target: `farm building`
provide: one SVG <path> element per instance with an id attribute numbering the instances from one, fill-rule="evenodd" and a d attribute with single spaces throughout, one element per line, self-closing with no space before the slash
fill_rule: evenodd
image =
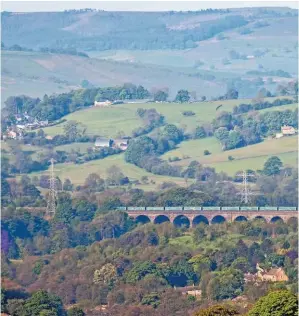
<path id="1" fill-rule="evenodd" d="M 111 105 L 112 103 L 111 101 L 107 100 L 105 101 L 96 101 L 94 102 L 94 106 L 99 107 L 107 107 Z"/>
<path id="2" fill-rule="evenodd" d="M 128 139 L 116 139 L 114 140 L 113 141 L 113 147 L 114 147 L 118 148 L 122 150 L 126 150 L 128 146 Z"/>
<path id="3" fill-rule="evenodd" d="M 295 128 L 291 126 L 282 126 L 281 129 L 281 133 L 285 136 L 290 135 L 294 135 L 296 132 Z"/>
<path id="4" fill-rule="evenodd" d="M 111 147 L 112 145 L 113 140 L 104 138 L 97 138 L 95 142 L 94 147 L 96 148 Z"/>

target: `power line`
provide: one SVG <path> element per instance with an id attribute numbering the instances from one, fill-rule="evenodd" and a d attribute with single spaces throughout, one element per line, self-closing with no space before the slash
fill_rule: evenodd
<path id="1" fill-rule="evenodd" d="M 52 217 L 53 216 L 55 215 L 56 211 L 56 202 L 57 198 L 56 183 L 56 178 L 54 172 L 54 163 L 55 161 L 52 157 L 50 161 L 51 163 L 50 172 L 49 185 L 49 189 L 50 189 L 48 197 L 47 206 L 47 215 Z"/>
<path id="2" fill-rule="evenodd" d="M 242 191 L 237 194 L 241 195 L 241 202 L 248 204 L 250 201 L 250 197 L 251 195 L 255 195 L 255 193 L 251 192 L 250 188 L 248 185 L 248 177 L 253 177 L 256 175 L 249 174 L 245 171 L 243 171 L 242 174 L 237 174 L 237 176 L 242 177 L 242 184 L 243 186 Z"/>

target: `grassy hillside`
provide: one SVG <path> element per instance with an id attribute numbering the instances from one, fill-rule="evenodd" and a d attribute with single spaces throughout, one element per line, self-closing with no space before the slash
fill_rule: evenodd
<path id="1" fill-rule="evenodd" d="M 110 108 L 101 108 L 93 107 L 76 112 L 65 117 L 66 120 L 75 120 L 87 126 L 87 133 L 92 134 L 101 135 L 109 137 L 115 137 L 121 131 L 128 135 L 137 127 L 141 126 L 142 122 L 136 115 L 137 108 L 143 108 L 147 109 L 154 108 L 165 117 L 166 123 L 172 123 L 185 128 L 190 132 L 203 123 L 211 122 L 220 111 L 226 111 L 231 112 L 236 105 L 243 103 L 251 103 L 251 99 L 239 99 L 237 100 L 213 101 L 206 102 L 186 103 L 155 103 L 133 104 L 125 104 L 115 105 Z M 43 130 L 50 135 L 63 134 L 63 124 L 52 126 Z M 296 104 L 271 108 L 266 110 L 294 109 Z M 193 111 L 196 115 L 187 117 L 181 113 L 185 111 Z M 267 98 L 270 103 L 277 98 Z M 216 109 L 219 105 L 223 106 L 217 110 Z"/>
<path id="2" fill-rule="evenodd" d="M 198 160 L 201 164 L 213 167 L 219 172 L 223 171 L 231 175 L 240 170 L 247 169 L 254 169 L 252 170 L 262 169 L 264 162 L 271 156 L 276 156 L 280 157 L 284 165 L 297 166 L 298 160 L 298 154 L 297 149 L 298 147 L 297 136 L 275 139 L 265 140 L 264 142 L 241 148 L 227 151 L 222 151 L 219 142 L 214 137 L 184 142 L 179 145 L 178 148 L 167 153 L 162 156 L 163 159 L 167 159 L 170 157 L 178 157 L 183 160 L 171 163 L 182 166 L 187 166 L 193 160 Z M 210 151 L 212 155 L 204 156 L 203 151 L 206 149 Z M 228 156 L 231 156 L 235 159 L 232 161 L 228 161 Z M 188 156 L 190 158 L 183 159 L 184 156 Z"/>
<path id="3" fill-rule="evenodd" d="M 132 180 L 138 180 L 140 181 L 143 176 L 147 176 L 150 183 L 151 179 L 155 183 L 144 184 L 140 184 L 136 186 L 145 190 L 150 190 L 156 188 L 160 184 L 166 181 L 170 181 L 178 184 L 182 186 L 186 185 L 186 184 L 183 178 L 177 178 L 164 176 L 160 176 L 149 173 L 142 169 L 131 164 L 126 163 L 124 160 L 123 154 L 111 156 L 101 160 L 97 160 L 86 163 L 81 165 L 69 164 L 57 164 L 55 167 L 56 171 L 56 175 L 60 177 L 63 180 L 67 178 L 71 180 L 75 184 L 83 184 L 87 176 L 91 173 L 96 173 L 103 178 L 108 177 L 106 172 L 108 168 L 115 165 L 120 168 L 122 172 Z M 47 170 L 46 172 L 31 173 L 31 176 L 35 175 L 48 174 Z"/>
<path id="4" fill-rule="evenodd" d="M 142 85 L 149 89 L 156 87 L 169 87 L 172 99 L 180 88 L 185 88 L 191 91 L 196 91 L 198 95 L 214 96 L 225 92 L 226 84 L 218 80 L 211 81 L 202 79 L 198 74 L 197 69 L 179 68 L 174 68 L 166 66 L 141 64 L 103 60 L 76 56 L 41 53 L 37 52 L 24 52 L 2 51 L 2 83 L 1 87 L 2 97 L 2 105 L 9 96 L 22 94 L 41 97 L 45 94 L 60 93 L 73 89 L 79 88 L 83 80 L 87 80 L 95 86 L 114 86 L 123 84 L 129 82 Z"/>

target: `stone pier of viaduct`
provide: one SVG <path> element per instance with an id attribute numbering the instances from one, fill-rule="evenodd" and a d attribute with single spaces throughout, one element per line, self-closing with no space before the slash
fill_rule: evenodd
<path id="1" fill-rule="evenodd" d="M 157 224 L 162 223 L 168 221 L 177 225 L 184 224 L 189 226 L 193 226 L 198 224 L 202 222 L 208 224 L 212 224 L 219 223 L 227 221 L 229 222 L 236 221 L 245 221 L 257 219 L 261 219 L 267 222 L 274 222 L 280 220 L 287 223 L 292 219 L 296 221 L 298 220 L 298 211 L 152 211 L 146 210 L 144 211 L 126 211 L 130 217 L 135 219 L 140 222 L 146 223 L 147 222 L 152 222 Z"/>

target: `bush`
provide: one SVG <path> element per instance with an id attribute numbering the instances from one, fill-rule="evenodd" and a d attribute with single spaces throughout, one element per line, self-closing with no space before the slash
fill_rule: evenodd
<path id="1" fill-rule="evenodd" d="M 204 150 L 204 155 L 210 155 L 212 153 L 208 150 Z"/>
<path id="2" fill-rule="evenodd" d="M 185 116 L 193 116 L 196 114 L 192 111 L 185 111 L 181 113 Z"/>
<path id="3" fill-rule="evenodd" d="M 169 157 L 168 161 L 171 162 L 179 161 L 182 160 L 178 157 L 176 156 L 174 157 Z"/>

